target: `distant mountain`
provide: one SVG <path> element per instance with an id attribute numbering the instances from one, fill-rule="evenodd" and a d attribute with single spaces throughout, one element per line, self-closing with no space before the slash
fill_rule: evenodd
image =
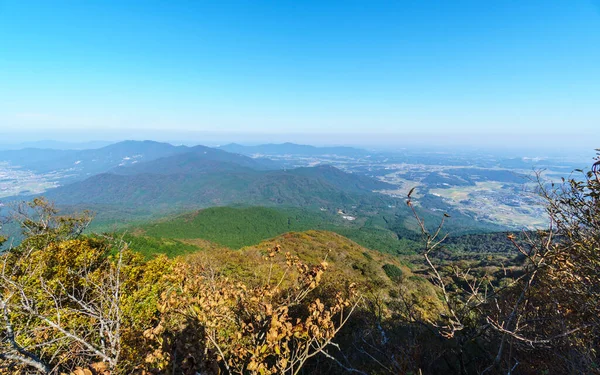
<path id="1" fill-rule="evenodd" d="M 245 166 L 235 163 L 208 159 L 196 153 L 186 153 L 184 154 L 170 156 L 147 162 L 140 163 L 126 167 L 118 167 L 110 170 L 109 172 L 114 174 L 125 175 L 150 174 L 165 175 L 192 175 L 210 173 L 223 173 L 238 172 L 246 170 L 251 170 L 254 168 Z"/>
<path id="2" fill-rule="evenodd" d="M 319 147 L 307 145 L 301 145 L 292 143 L 272 144 L 268 144 L 252 146 L 248 146 L 232 143 L 218 147 L 221 149 L 229 152 L 233 152 L 245 155 L 303 155 L 307 156 L 328 155 L 348 156 L 353 157 L 368 155 L 368 151 L 362 149 L 350 147 Z"/>
<path id="3" fill-rule="evenodd" d="M 76 150 L 64 150 L 29 148 L 25 149 L 0 151 L 0 160 L 40 173 L 60 171 L 83 176 L 103 172 L 120 165 L 130 165 L 143 160 L 150 160 L 185 151 L 185 147 L 179 147 L 164 143 L 149 141 L 124 141 L 96 149 Z"/>
<path id="4" fill-rule="evenodd" d="M 194 148 L 194 152 L 188 152 L 126 167 L 114 169 L 109 173 L 102 173 L 77 182 L 47 191 L 45 195 L 58 204 L 75 205 L 117 205 L 179 208 L 219 206 L 233 204 L 282 205 L 301 207 L 327 207 L 331 209 L 365 203 L 386 206 L 391 198 L 372 193 L 374 189 L 387 185 L 365 177 L 346 173 L 332 167 L 320 167 L 286 171 L 260 170 L 261 163 L 253 159 L 219 150 L 205 150 Z"/>
<path id="5" fill-rule="evenodd" d="M 47 191 L 44 195 L 60 204 L 106 204 L 129 205 L 161 205 L 203 207 L 224 205 L 234 203 L 306 206 L 359 203 L 359 197 L 353 197 L 351 193 L 338 188 L 318 178 L 304 177 L 281 171 L 268 173 L 251 170 L 241 170 L 230 165 L 225 165 L 232 170 L 221 170 L 202 173 L 169 174 L 145 173 L 128 175 L 108 173 L 93 176 L 85 180 Z M 213 163 L 211 167 L 220 167 Z"/>
<path id="6" fill-rule="evenodd" d="M 213 172 L 215 173 L 222 172 L 244 171 L 248 169 L 261 170 L 266 170 L 273 169 L 277 164 L 271 161 L 253 159 L 247 156 L 241 155 L 203 146 L 196 146 L 185 150 L 186 152 L 164 157 L 157 159 L 138 163 L 128 166 L 121 166 L 113 169 L 109 172 L 120 174 L 129 175 L 144 173 L 159 174 L 193 174 Z"/>
<path id="7" fill-rule="evenodd" d="M 151 141 L 124 141 L 96 149 L 82 150 L 25 149 L 0 151 L 0 161 L 7 161 L 14 165 L 39 173 L 45 173 L 54 172 L 61 175 L 63 182 L 79 180 L 99 173 L 103 173 L 119 167 L 130 166 L 170 156 L 189 153 L 201 155 L 203 159 L 208 160 L 230 162 L 251 168 L 266 169 L 277 168 L 277 164 L 269 160 L 255 160 L 243 155 L 229 153 L 225 151 L 203 146 L 188 147 L 184 146 L 175 146 L 170 144 Z"/>
<path id="8" fill-rule="evenodd" d="M 303 167 L 290 170 L 289 173 L 300 176 L 310 176 L 319 178 L 339 188 L 347 191 L 358 192 L 392 189 L 396 188 L 396 186 L 362 175 L 347 173 L 339 169 L 329 165 L 319 165 L 314 167 Z"/>

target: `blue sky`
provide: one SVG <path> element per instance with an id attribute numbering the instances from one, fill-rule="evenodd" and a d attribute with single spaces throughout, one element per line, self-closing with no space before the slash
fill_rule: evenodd
<path id="1" fill-rule="evenodd" d="M 0 0 L 0 135 L 50 138 L 54 135 L 109 139 L 113 137 L 177 137 L 191 134 L 214 133 L 239 141 L 242 133 L 253 139 L 274 137 L 279 140 L 320 135 L 321 142 L 340 143 L 344 140 L 386 142 L 398 139 L 434 138 L 452 143 L 460 141 L 502 143 L 517 139 L 526 144 L 542 134 L 543 141 L 588 145 L 600 139 L 596 129 L 600 129 L 600 1 L 588 1 L 399 1 L 148 1 L 54 1 Z"/>

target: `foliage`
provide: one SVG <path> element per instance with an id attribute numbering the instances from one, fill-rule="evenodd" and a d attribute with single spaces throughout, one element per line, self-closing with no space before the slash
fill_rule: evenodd
<path id="1" fill-rule="evenodd" d="M 341 291 L 336 294 L 333 303 L 327 305 L 317 298 L 308 303 L 302 303 L 318 285 L 328 265 L 324 260 L 319 266 L 309 266 L 287 252 L 285 256 L 287 269 L 282 278 L 290 277 L 288 271 L 294 270 L 296 275 L 291 286 L 281 289 L 282 279 L 271 281 L 257 287 L 250 287 L 242 282 L 216 277 L 213 269 L 204 264 L 180 264 L 174 273 L 176 287 L 162 296 L 161 309 L 161 320 L 156 328 L 146 332 L 145 336 L 157 342 L 157 348 L 170 347 L 171 351 L 160 349 L 148 358 L 158 368 L 165 368 L 175 357 L 173 351 L 182 342 L 168 338 L 185 336 L 184 340 L 197 350 L 204 348 L 204 363 L 196 364 L 203 373 L 218 373 L 217 367 L 228 373 L 243 374 L 273 374 L 286 373 L 297 374 L 308 359 L 324 351 L 358 304 L 351 284 L 348 295 Z M 271 258 L 281 255 L 281 248 L 276 246 L 266 257 Z M 183 367 L 191 365 L 192 357 L 184 359 Z M 189 330 L 198 325 L 204 328 L 200 331 Z"/>
<path id="2" fill-rule="evenodd" d="M 140 235 L 134 235 L 127 233 L 119 237 L 123 242 L 127 243 L 128 247 L 134 249 L 139 253 L 149 259 L 156 255 L 163 254 L 171 258 L 191 253 L 198 251 L 198 247 L 193 245 L 187 244 L 177 240 L 171 239 L 159 238 Z"/>
<path id="3" fill-rule="evenodd" d="M 81 221 L 52 217 L 53 208 L 44 201 L 34 201 L 31 206 L 35 211 L 45 213 L 35 219 L 24 220 L 24 230 L 29 234 L 19 247 L 12 249 L 2 256 L 3 265 L 1 278 L 2 306 L 6 328 L 2 332 L 4 353 L 22 359 L 21 363 L 35 362 L 37 368 L 47 372 L 67 371 L 99 361 L 105 363 L 108 370 L 133 367 L 135 360 L 134 352 L 144 345 L 139 340 L 138 332 L 150 323 L 156 302 L 154 295 L 161 286 L 162 275 L 168 272 L 170 264 L 163 256 L 145 263 L 141 256 L 128 250 L 122 242 L 81 236 L 75 229 Z"/>
<path id="4" fill-rule="evenodd" d="M 145 227 L 145 234 L 134 231 L 116 236 L 84 235 L 89 216 L 61 216 L 51 204 L 39 199 L 16 211 L 25 235 L 21 244 L 2 254 L 0 289 L 3 325 L 0 331 L 0 374 L 14 374 L 26 372 L 89 374 L 294 374 L 301 373 L 326 374 L 358 373 L 363 374 L 482 374 L 597 373 L 600 330 L 600 160 L 584 175 L 550 187 L 540 183 L 542 197 L 546 199 L 551 225 L 547 230 L 517 234 L 478 234 L 450 238 L 445 227 L 450 215 L 424 214 L 409 198 L 408 205 L 415 218 L 410 226 L 406 216 L 374 213 L 360 223 L 335 223 L 336 232 L 362 232 L 362 242 L 375 241 L 379 234 L 391 235 L 389 245 L 409 245 L 419 253 L 402 258 L 414 262 L 410 267 L 392 255 L 366 249 L 342 235 L 322 230 L 289 233 L 289 229 L 313 227 L 332 216 L 293 209 L 222 208 L 202 211 Z M 209 243 L 201 237 L 225 238 L 230 237 L 241 249 L 233 250 Z"/>
<path id="5" fill-rule="evenodd" d="M 400 268 L 395 265 L 391 264 L 386 264 L 382 267 L 386 274 L 391 280 L 398 281 L 402 278 L 404 273 L 403 272 Z"/>
<path id="6" fill-rule="evenodd" d="M 507 318 L 501 319 L 498 315 L 487 317 L 488 322 L 502 335 L 503 342 L 509 343 L 523 353 L 530 352 L 553 359 L 542 364 L 534 360 L 526 362 L 524 366 L 553 368 L 566 373 L 585 373 L 599 370 L 598 358 L 600 327 L 600 156 L 591 170 L 583 174 L 582 178 L 572 178 L 547 189 L 540 183 L 541 194 L 547 203 L 547 211 L 551 220 L 551 227 L 546 231 L 540 232 L 530 248 L 514 244 L 525 259 L 525 276 L 519 279 L 514 290 L 504 296 L 498 309 Z M 497 357 L 504 355 L 507 361 L 522 362 L 522 358 L 503 353 L 501 345 Z"/>
<path id="7" fill-rule="evenodd" d="M 326 214 L 313 212 L 294 208 L 278 209 L 263 207 L 214 207 L 176 217 L 170 220 L 165 220 L 141 226 L 146 235 L 156 237 L 185 239 L 200 238 L 235 249 L 256 244 L 263 240 L 291 231 L 299 231 L 318 228 L 324 226 L 328 218 Z"/>
<path id="8" fill-rule="evenodd" d="M 138 226 L 147 236 L 162 238 L 189 239 L 201 238 L 221 245 L 236 249 L 246 246 L 256 245 L 260 242 L 291 231 L 326 230 L 334 232 L 349 238 L 365 247 L 387 253 L 398 254 L 411 254 L 417 249 L 417 244 L 413 239 L 405 238 L 399 238 L 397 234 L 378 223 L 372 218 L 364 222 L 348 222 L 327 212 L 309 210 L 290 207 L 212 207 L 206 209 Z"/>
<path id="9" fill-rule="evenodd" d="M 454 253 L 467 253 L 471 254 L 476 253 L 485 254 L 496 253 L 513 254 L 517 253 L 514 242 L 507 238 L 510 233 L 514 236 L 514 240 L 523 246 L 527 246 L 527 235 L 534 235 L 534 232 L 523 233 L 497 232 L 493 233 L 467 234 L 466 235 L 449 237 L 446 241 L 446 247 Z"/>
<path id="10" fill-rule="evenodd" d="M 600 334 L 600 283 L 600 185 L 599 160 L 582 180 L 573 178 L 549 189 L 540 181 L 541 196 L 545 198 L 551 225 L 549 229 L 535 233 L 524 232 L 519 239 L 509 233 L 508 239 L 520 254 L 521 271 L 510 276 L 504 269 L 505 280 L 499 280 L 487 272 L 474 272 L 464 264 L 436 264 L 434 256 L 448 236 L 441 233 L 445 219 L 431 232 L 414 208 L 409 196 L 408 205 L 412 208 L 423 236 L 422 255 L 428 270 L 428 276 L 439 291 L 447 311 L 434 320 L 411 313 L 415 321 L 423 324 L 447 340 L 450 357 L 445 359 L 452 372 L 467 373 L 512 373 L 518 368 L 520 373 L 537 373 L 542 370 L 560 373 L 590 373 L 598 371 L 598 338 Z M 479 367 L 471 361 L 473 355 L 480 355 L 487 360 L 487 366 Z M 411 304 L 405 304 L 406 312 L 412 312 Z"/>
<path id="11" fill-rule="evenodd" d="M 2 255 L 3 268 L 0 279 L 1 307 L 5 324 L 0 332 L 1 345 L 0 349 L 1 373 L 14 374 L 34 370 L 43 373 L 105 374 L 192 373 L 198 372 L 217 373 L 221 370 L 230 373 L 298 373 L 307 360 L 325 351 L 360 301 L 354 285 L 340 288 L 324 300 L 317 297 L 323 275 L 329 266 L 324 260 L 313 267 L 290 253 L 283 254 L 279 245 L 262 255 L 272 272 L 259 284 L 230 279 L 199 258 L 178 258 L 171 260 L 163 255 L 147 260 L 140 254 L 130 250 L 123 238 L 82 235 L 78 228 L 87 221 L 53 216 L 57 213 L 47 202 L 40 200 L 32 203 L 30 208 L 41 215 L 23 220 L 26 238 L 19 247 L 13 248 Z"/>

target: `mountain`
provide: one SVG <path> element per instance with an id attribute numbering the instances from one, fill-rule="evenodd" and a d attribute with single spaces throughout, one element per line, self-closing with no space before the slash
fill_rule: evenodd
<path id="1" fill-rule="evenodd" d="M 228 205 L 233 203 L 302 206 L 332 206 L 358 204 L 363 200 L 388 199 L 364 190 L 359 195 L 356 188 L 344 189 L 342 183 L 333 184 L 318 176 L 303 172 L 303 176 L 287 171 L 265 171 L 255 170 L 230 163 L 211 161 L 207 164 L 201 163 L 196 156 L 186 155 L 186 162 L 181 163 L 181 158 L 158 159 L 155 168 L 153 163 L 143 166 L 142 173 L 121 169 L 116 173 L 102 173 L 81 181 L 49 190 L 44 194 L 50 199 L 60 204 L 85 204 L 144 205 L 159 206 L 163 205 L 201 207 Z M 198 163 L 202 166 L 198 169 L 193 166 Z"/>
<path id="2" fill-rule="evenodd" d="M 175 239 L 167 237 L 151 237 L 140 231 L 126 234 L 122 236 L 132 249 L 137 250 L 141 249 L 147 257 L 157 254 L 167 254 L 171 256 L 187 255 L 187 260 L 193 263 L 196 258 L 200 260 L 210 258 L 211 265 L 227 276 L 245 279 L 254 279 L 260 275 L 268 275 L 272 261 L 285 263 L 284 256 L 265 260 L 265 254 L 278 245 L 284 254 L 288 252 L 311 264 L 319 264 L 326 258 L 330 272 L 325 273 L 324 283 L 356 282 L 363 291 L 381 292 L 396 288 L 399 277 L 404 277 L 404 283 L 416 282 L 421 285 L 423 280 L 414 274 L 398 257 L 369 249 L 339 234 L 323 230 L 306 230 L 308 231 L 282 233 L 257 242 L 253 245 L 234 250 L 201 238 Z"/>
<path id="3" fill-rule="evenodd" d="M 110 173 L 103 173 L 47 191 L 44 195 L 60 206 L 75 209 L 90 209 L 98 213 L 99 222 L 104 226 L 127 222 L 152 219 L 159 215 L 167 215 L 206 208 L 236 205 L 263 206 L 280 209 L 299 208 L 318 213 L 276 212 L 265 210 L 248 212 L 231 211 L 213 216 L 222 227 L 237 221 L 236 230 L 221 237 L 211 237 L 216 229 L 206 229 L 217 224 L 208 220 L 203 221 L 204 228 L 191 228 L 186 220 L 168 225 L 181 231 L 199 231 L 206 238 L 228 246 L 239 246 L 251 244 L 248 239 L 261 240 L 270 236 L 293 230 L 327 229 L 349 237 L 369 247 L 385 252 L 398 253 L 414 247 L 413 219 L 404 204 L 398 204 L 397 199 L 372 191 L 390 188 L 389 184 L 365 176 L 345 172 L 331 166 L 323 165 L 286 170 L 264 170 L 261 162 L 245 156 L 202 147 L 186 148 L 187 152 L 136 164 L 112 169 Z M 496 230 L 460 212 L 451 212 L 453 219 L 446 228 L 456 233 Z M 422 214 L 428 223 L 437 223 L 443 212 L 423 210 Z M 206 218 L 210 210 L 197 216 Z M 261 229 L 272 225 L 269 230 Z"/>
<path id="4" fill-rule="evenodd" d="M 134 251 L 141 251 L 146 257 L 150 258 L 157 254 L 166 254 L 171 257 L 180 256 L 187 262 L 192 263 L 210 261 L 210 267 L 226 277 L 264 285 L 265 277 L 271 276 L 272 280 L 281 280 L 283 288 L 295 271 L 292 267 L 285 275 L 280 271 L 287 269 L 285 254 L 289 253 L 307 263 L 314 265 L 326 260 L 328 267 L 322 278 L 325 289 L 332 287 L 338 290 L 340 285 L 355 283 L 361 292 L 370 295 L 375 294 L 387 302 L 396 297 L 399 283 L 420 296 L 416 303 L 431 308 L 439 309 L 439 301 L 436 297 L 435 289 L 420 276 L 416 274 L 398 257 L 369 249 L 341 235 L 326 230 L 310 230 L 299 232 L 289 232 L 274 236 L 251 245 L 234 250 L 200 238 L 180 239 L 150 237 L 139 231 L 125 234 L 120 236 Z M 281 254 L 272 258 L 264 256 L 277 246 L 281 249 Z M 273 267 L 274 262 L 282 267 Z"/>
<path id="5" fill-rule="evenodd" d="M 149 161 L 113 168 L 107 173 L 102 173 L 44 192 L 46 197 L 62 207 L 70 206 L 74 209 L 88 208 L 98 212 L 101 223 L 109 223 L 115 217 L 125 220 L 150 219 L 154 213 L 160 214 L 189 211 L 195 209 L 236 204 L 252 205 L 306 207 L 325 210 L 335 213 L 339 210 L 355 210 L 366 212 L 393 205 L 393 198 L 371 192 L 387 185 L 363 176 L 347 173 L 332 167 L 321 166 L 296 170 L 267 170 L 263 162 L 249 157 L 201 146 L 197 146 L 176 154 Z M 153 145 L 160 148 L 165 145 Z M 127 149 L 126 145 L 119 145 Z"/>
<path id="6" fill-rule="evenodd" d="M 61 175 L 61 183 L 79 180 L 97 174 L 107 172 L 119 167 L 130 166 L 166 157 L 188 153 L 201 155 L 201 159 L 208 160 L 230 162 L 251 168 L 264 169 L 272 169 L 277 168 L 277 164 L 273 161 L 261 159 L 257 160 L 242 155 L 229 153 L 225 151 L 203 146 L 188 147 L 184 146 L 175 146 L 168 143 L 149 141 L 124 141 L 96 149 L 80 150 L 29 149 L 0 151 L 0 161 L 7 161 L 12 164 L 37 173 L 52 173 Z"/>
<path id="7" fill-rule="evenodd" d="M 83 176 L 103 172 L 120 165 L 130 165 L 143 160 L 151 160 L 180 152 L 185 152 L 186 147 L 151 141 L 124 141 L 96 149 L 76 150 L 63 150 L 30 148 L 18 150 L 10 150 L 0 151 L 0 160 L 7 161 L 13 164 L 38 173 L 44 173 L 56 171 L 61 171 Z"/>
<path id="8" fill-rule="evenodd" d="M 370 291 L 379 292 L 383 289 L 391 289 L 396 287 L 394 277 L 387 274 L 385 269 L 391 265 L 406 276 L 412 276 L 411 271 L 395 257 L 374 251 L 361 246 L 345 237 L 338 234 L 326 231 L 312 231 L 286 233 L 253 246 L 242 248 L 239 255 L 247 261 L 237 267 L 245 267 L 247 272 L 260 273 L 261 268 L 268 272 L 269 261 L 257 262 L 248 262 L 247 259 L 254 258 L 279 244 L 283 252 L 288 252 L 311 264 L 317 264 L 326 259 L 329 265 L 328 270 L 329 274 L 325 273 L 323 282 L 338 285 L 345 282 L 355 282 Z"/>
<path id="9" fill-rule="evenodd" d="M 236 250 L 221 248 L 203 240 L 183 240 L 184 243 L 197 245 L 201 251 L 187 255 L 185 259 L 189 262 L 205 262 L 210 258 L 210 266 L 226 277 L 238 280 L 243 280 L 253 285 L 264 285 L 265 278 L 270 276 L 272 280 L 281 280 L 281 287 L 285 288 L 289 280 L 293 280 L 294 268 L 290 269 L 283 275 L 282 270 L 287 270 L 285 253 L 289 253 L 309 264 L 319 264 L 325 260 L 328 265 L 322 279 L 322 290 L 339 290 L 341 286 L 355 283 L 363 295 L 378 296 L 380 302 L 390 303 L 398 296 L 399 284 L 416 295 L 414 307 L 418 310 L 437 314 L 442 310 L 440 301 L 436 294 L 435 288 L 422 277 L 416 274 L 397 257 L 368 249 L 345 237 L 328 231 L 311 230 L 302 232 L 289 232 L 261 242 L 255 245 Z M 272 258 L 265 256 L 276 247 L 281 248 L 281 254 Z M 326 294 L 318 296 L 326 300 Z M 280 267 L 272 267 L 275 262 Z"/>
<path id="10" fill-rule="evenodd" d="M 143 173 L 162 174 L 194 174 L 212 172 L 223 172 L 276 169 L 276 162 L 255 159 L 242 155 L 203 146 L 196 146 L 185 150 L 185 152 L 148 161 L 134 164 L 126 167 L 122 166 L 112 169 L 110 172 L 118 174 L 130 175 Z"/>
<path id="11" fill-rule="evenodd" d="M 212 207 L 175 216 L 167 217 L 147 223 L 130 226 L 128 230 L 153 238 L 167 238 L 183 240 L 190 239 L 201 239 L 234 249 L 257 244 L 262 241 L 290 231 L 327 230 L 340 234 L 362 245 L 381 252 L 394 254 L 411 252 L 418 247 L 417 242 L 406 238 L 401 240 L 397 234 L 383 226 L 378 227 L 376 221 L 371 218 L 364 220 L 350 221 L 343 219 L 341 215 L 331 212 L 290 207 Z"/>
<path id="12" fill-rule="evenodd" d="M 350 147 L 319 147 L 307 145 L 301 145 L 287 142 L 289 143 L 275 144 L 268 144 L 252 146 L 246 146 L 234 143 L 221 146 L 219 148 L 229 152 L 233 152 L 245 155 L 302 155 L 307 156 L 328 155 L 349 156 L 353 157 L 367 155 L 370 153 L 366 150 Z"/>
<path id="13" fill-rule="evenodd" d="M 135 231 L 140 231 L 149 237 L 184 239 L 191 239 L 200 238 L 234 249 L 257 244 L 262 241 L 287 232 L 329 228 L 335 225 L 343 226 L 343 219 L 327 212 L 305 210 L 297 208 L 250 207 L 212 207 L 164 219 L 136 227 Z"/>
<path id="14" fill-rule="evenodd" d="M 392 189 L 396 189 L 396 186 L 366 176 L 345 172 L 330 165 L 319 165 L 314 167 L 303 167 L 290 170 L 289 172 L 295 175 L 302 176 L 310 176 L 319 178 L 339 188 L 347 191 L 358 192 Z"/>
<path id="15" fill-rule="evenodd" d="M 109 173 L 124 175 L 151 174 L 164 175 L 185 174 L 194 175 L 208 173 L 225 173 L 247 171 L 249 172 L 255 169 L 249 166 L 245 166 L 232 162 L 212 160 L 204 155 L 193 153 L 186 153 L 175 155 L 147 162 L 140 163 L 126 167 L 118 167 L 110 170 Z M 257 169 L 261 169 L 260 164 L 255 161 Z M 254 163 L 242 163 L 251 165 Z"/>

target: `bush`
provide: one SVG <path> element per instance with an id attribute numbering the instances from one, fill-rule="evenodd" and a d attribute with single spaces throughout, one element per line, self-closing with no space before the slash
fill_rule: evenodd
<path id="1" fill-rule="evenodd" d="M 392 264 L 386 264 L 382 267 L 386 274 L 391 280 L 396 282 L 401 280 L 403 276 L 403 271 L 398 267 Z"/>

